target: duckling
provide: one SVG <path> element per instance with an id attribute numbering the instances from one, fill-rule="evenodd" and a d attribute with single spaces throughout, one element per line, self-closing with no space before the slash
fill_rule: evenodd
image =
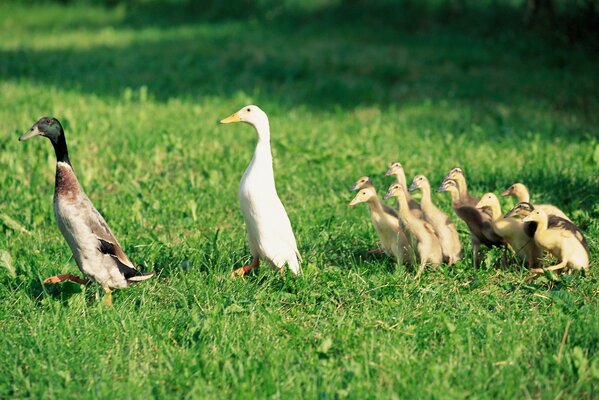
<path id="1" fill-rule="evenodd" d="M 444 180 L 451 179 L 456 182 L 459 193 L 459 201 L 461 205 L 467 205 L 475 208 L 480 199 L 469 194 L 467 187 L 466 179 L 463 170 L 459 167 L 454 167 L 449 171 Z"/>
<path id="2" fill-rule="evenodd" d="M 514 208 L 504 215 L 504 218 L 510 218 L 516 215 L 520 216 L 525 217 L 531 214 L 535 210 L 535 206 L 530 203 L 526 202 L 519 202 Z M 524 222 L 524 228 L 525 232 L 529 237 L 533 238 L 538 224 L 532 221 Z M 561 221 L 566 219 L 557 216 L 548 214 L 548 228 L 558 226 L 563 223 Z"/>
<path id="3" fill-rule="evenodd" d="M 361 189 L 370 188 L 377 192 L 372 181 L 368 176 L 363 176 L 358 179 L 350 189 L 350 191 L 356 191 Z M 379 201 L 385 212 L 390 215 L 394 216 L 398 219 L 398 214 L 394 209 L 383 203 Z"/>
<path id="4" fill-rule="evenodd" d="M 277 268 L 281 274 L 286 264 L 295 276 L 301 272 L 300 263 L 302 259 L 297 247 L 296 241 L 289 218 L 276 190 L 270 142 L 270 130 L 268 116 L 258 106 L 249 105 L 219 122 L 223 124 L 240 122 L 247 123 L 255 128 L 258 139 L 253 157 L 241 180 L 238 192 L 238 197 L 246 225 L 249 245 L 253 259 L 250 265 L 239 268 L 232 272 L 231 277 L 243 276 L 253 268 L 258 267 L 261 258 Z"/>
<path id="5" fill-rule="evenodd" d="M 543 273 L 544 270 L 552 271 L 566 268 L 578 270 L 588 270 L 589 266 L 589 255 L 587 242 L 579 228 L 571 222 L 562 218 L 559 225 L 560 226 L 548 227 L 548 216 L 544 210 L 540 209 L 534 209 L 530 214 L 523 219 L 524 222 L 532 221 L 537 223 L 537 228 L 534 235 L 534 240 L 537 245 L 545 249 L 560 261 L 557 265 L 544 268 L 538 268 L 530 270 L 535 273 Z"/>
<path id="6" fill-rule="evenodd" d="M 375 190 L 373 183 L 368 176 L 362 176 L 353 184 L 349 191 L 354 191 L 359 190 L 363 188 L 371 188 Z M 397 213 L 390 207 L 383 203 L 381 205 L 386 213 L 395 216 L 397 219 Z M 378 254 L 385 253 L 384 249 L 377 248 L 375 249 L 368 250 L 368 253 L 373 254 Z"/>
<path id="7" fill-rule="evenodd" d="M 397 213 L 391 208 L 382 203 L 376 193 L 375 187 L 371 184 L 366 186 L 361 187 L 355 197 L 349 204 L 351 206 L 364 202 L 368 204 L 370 210 L 372 222 L 381 243 L 381 247 L 386 254 L 394 258 L 401 264 L 408 256 L 409 243 L 407 238 L 402 229 Z"/>
<path id="8" fill-rule="evenodd" d="M 486 207 L 490 209 L 492 216 L 492 226 L 495 233 L 504 239 L 515 253 L 519 257 L 528 263 L 528 267 L 532 268 L 542 256 L 541 250 L 527 234 L 525 230 L 523 222 L 514 218 L 503 218 L 499 200 L 495 194 L 491 193 L 485 193 L 482 197 L 476 207 L 480 209 Z"/>
<path id="9" fill-rule="evenodd" d="M 430 184 L 427 178 L 423 175 L 419 175 L 414 178 L 409 190 L 411 192 L 417 189 L 422 191 L 421 205 L 425 218 L 433 227 L 440 241 L 443 254 L 450 266 L 461 258 L 461 246 L 458 233 L 454 224 L 446 214 L 433 204 L 431 197 L 431 193 Z"/>
<path id="10" fill-rule="evenodd" d="M 527 188 L 524 184 L 520 183 L 514 183 L 502 193 L 502 196 L 509 196 L 511 195 L 517 198 L 519 203 L 523 202 L 528 203 L 530 202 L 530 197 L 529 192 Z M 537 209 L 543 209 L 548 216 L 553 215 L 571 221 L 562 210 L 555 206 L 548 204 L 536 204 L 533 206 Z"/>
<path id="11" fill-rule="evenodd" d="M 443 181 L 441 185 L 437 190 L 439 192 L 449 192 L 452 199 L 452 206 L 457 216 L 466 223 L 470 231 L 473 254 L 473 261 L 475 266 L 478 266 L 480 262 L 480 245 L 483 244 L 489 247 L 504 247 L 505 243 L 503 239 L 495 233 L 491 224 L 491 220 L 488 214 L 482 212 L 474 206 L 468 205 L 468 201 L 462 201 L 460 197 L 459 185 L 455 180 L 446 178 Z"/>
<path id="12" fill-rule="evenodd" d="M 405 173 L 402 165 L 398 162 L 393 162 L 389 164 L 389 169 L 386 171 L 385 176 L 393 175 L 396 177 L 397 183 L 399 183 L 403 189 L 408 202 L 410 212 L 416 217 L 420 219 L 424 219 L 424 214 L 421 206 L 417 201 L 413 199 L 409 192 L 407 190 L 407 183 Z"/>
<path id="13" fill-rule="evenodd" d="M 57 225 L 72 251 L 75 260 L 81 272 L 94 281 L 101 285 L 106 294 L 106 301 L 109 306 L 112 302 L 111 288 L 125 288 L 132 284 L 151 278 L 154 272 L 143 273 L 138 270 L 124 252 L 116 238 L 100 213 L 96 210 L 79 183 L 73 169 L 69 158 L 65 135 L 62 125 L 56 118 L 48 117 L 43 117 L 32 126 L 27 133 L 18 138 L 21 142 L 37 136 L 43 136 L 50 140 L 54 148 L 57 159 L 54 200 L 54 209 Z M 62 274 L 45 279 L 43 283 L 57 283 L 69 280 L 83 284 L 90 282 L 70 274 Z"/>
<path id="14" fill-rule="evenodd" d="M 435 233 L 434 228 L 427 222 L 414 216 L 414 214 L 409 210 L 407 198 L 405 195 L 405 190 L 399 183 L 394 183 L 389 188 L 385 197 L 385 200 L 392 196 L 397 197 L 399 205 L 399 217 L 410 232 L 417 241 L 417 248 L 420 261 L 420 265 L 416 275 L 416 279 L 420 276 L 424 269 L 426 264 L 429 263 L 434 266 L 443 262 L 443 255 L 441 245 L 438 238 Z"/>

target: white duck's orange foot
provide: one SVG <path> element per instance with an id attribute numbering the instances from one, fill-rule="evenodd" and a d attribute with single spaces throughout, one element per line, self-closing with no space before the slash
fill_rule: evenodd
<path id="1" fill-rule="evenodd" d="M 258 267 L 259 263 L 259 259 L 257 258 L 253 260 L 252 264 L 236 269 L 230 274 L 230 278 L 242 277 L 242 278 L 252 269 Z"/>
<path id="2" fill-rule="evenodd" d="M 44 279 L 43 283 L 46 284 L 50 283 L 55 284 L 60 283 L 66 281 L 71 281 L 80 284 L 86 284 L 90 283 L 90 280 L 85 279 L 75 276 L 71 274 L 60 274 L 62 275 L 57 275 Z"/>

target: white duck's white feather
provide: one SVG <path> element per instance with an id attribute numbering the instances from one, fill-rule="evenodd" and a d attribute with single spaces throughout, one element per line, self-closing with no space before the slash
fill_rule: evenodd
<path id="1" fill-rule="evenodd" d="M 282 268 L 287 264 L 293 273 L 298 275 L 301 271 L 300 264 L 301 259 L 289 218 L 276 190 L 272 160 L 269 123 L 266 114 L 256 106 L 247 106 L 238 112 L 243 121 L 254 126 L 258 136 L 258 140 L 253 157 L 240 182 L 238 193 L 238 198 L 247 228 L 249 246 L 254 257 L 260 257 L 278 268 Z M 254 114 L 247 113 L 248 108 Z"/>

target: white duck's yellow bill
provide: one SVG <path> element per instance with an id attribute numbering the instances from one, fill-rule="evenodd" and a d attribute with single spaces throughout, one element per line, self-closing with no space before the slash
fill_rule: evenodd
<path id="1" fill-rule="evenodd" d="M 26 133 L 19 137 L 19 141 L 24 141 L 36 136 L 42 135 L 42 134 L 41 130 L 40 132 L 37 126 L 34 126 Z"/>
<path id="2" fill-rule="evenodd" d="M 235 113 L 230 116 L 220 121 L 221 124 L 225 124 L 237 122 L 241 122 L 241 119 L 237 113 Z"/>

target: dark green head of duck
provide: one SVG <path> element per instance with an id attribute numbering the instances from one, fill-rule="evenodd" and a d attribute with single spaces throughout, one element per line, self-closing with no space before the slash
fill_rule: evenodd
<path id="1" fill-rule="evenodd" d="M 62 125 L 56 118 L 50 117 L 43 117 L 36 122 L 26 133 L 19 137 L 19 141 L 24 141 L 37 136 L 47 137 L 52 143 L 57 157 L 57 161 L 65 162 L 70 164 L 68 157 L 68 154 L 64 132 Z"/>

